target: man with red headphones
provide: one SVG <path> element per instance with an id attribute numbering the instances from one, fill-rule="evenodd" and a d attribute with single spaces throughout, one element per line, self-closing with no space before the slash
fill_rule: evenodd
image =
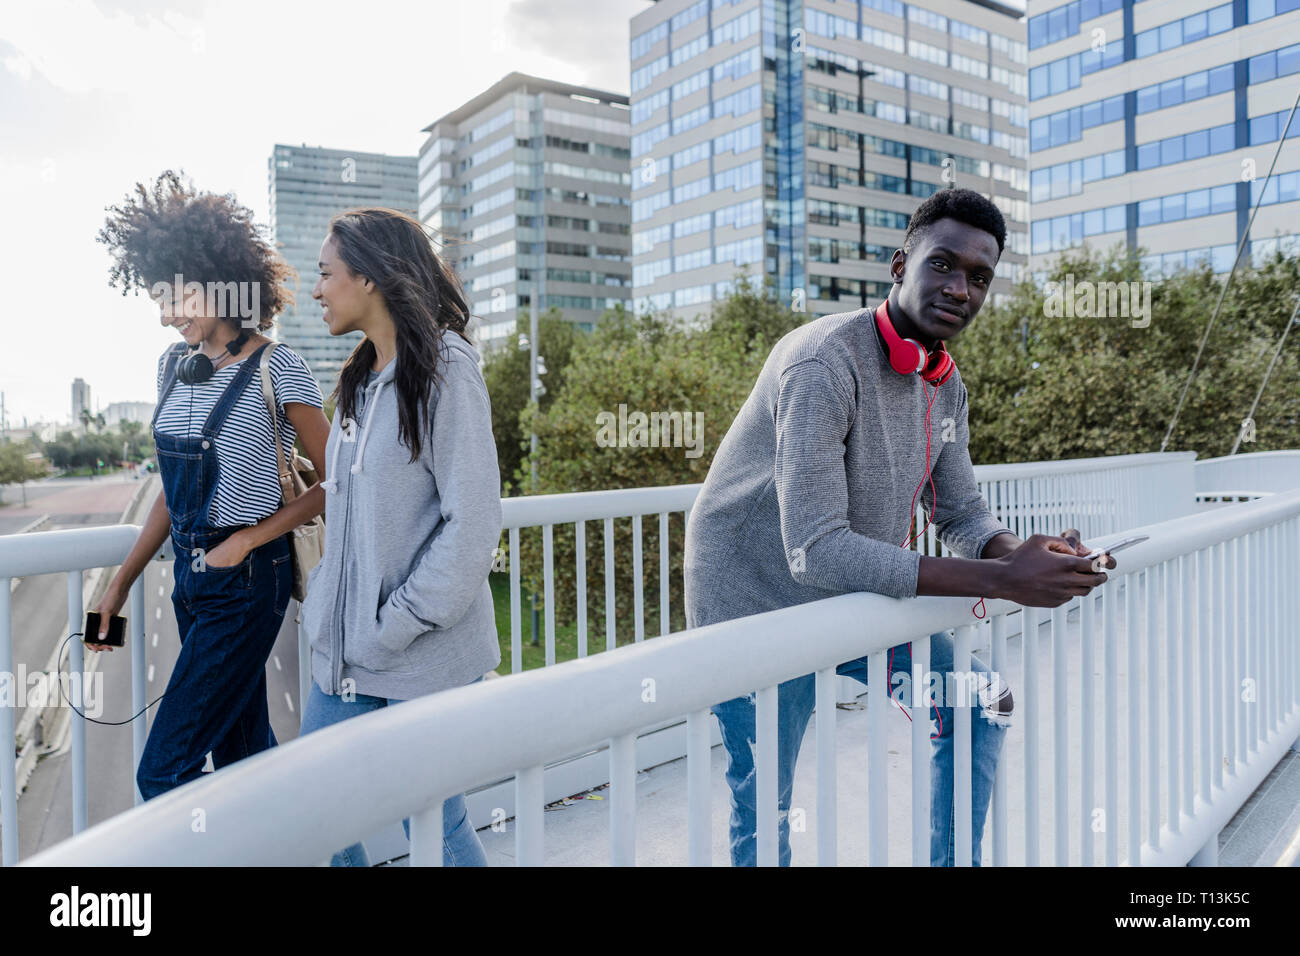
<path id="1" fill-rule="evenodd" d="M 932 595 L 1002 598 L 1027 606 L 1056 607 L 1106 581 L 1092 569 L 1077 530 L 1022 541 L 992 516 L 979 491 L 968 452 L 967 391 L 944 343 L 967 327 L 983 304 L 1006 239 L 1005 223 L 996 205 L 970 189 L 944 189 L 923 202 L 912 215 L 902 246 L 892 256 L 890 296 L 876 308 L 825 316 L 788 333 L 775 345 L 750 394 L 721 444 L 687 523 L 685 563 L 687 626 L 696 627 L 855 591 L 871 591 L 899 598 Z M 755 704 L 751 695 L 714 706 L 728 753 L 727 779 L 731 792 L 730 848 L 733 865 L 754 865 L 756 854 Z M 971 669 L 985 677 L 972 725 L 972 860 L 977 866 L 996 765 L 1013 704 L 1004 684 L 972 655 Z M 806 675 L 778 687 L 778 778 L 781 866 L 790 862 L 788 814 L 796 759 L 814 704 L 814 676 Z M 953 707 L 937 699 L 932 708 L 931 865 L 954 864 Z M 956 557 L 925 557 L 907 546 L 922 532 L 909 533 L 918 493 L 940 539 Z M 952 639 L 943 631 L 930 636 L 930 672 L 944 676 L 952 670 Z M 910 643 L 889 652 L 890 677 L 911 672 Z M 867 659 L 840 664 L 838 672 L 866 682 Z M 944 439 L 931 448 L 931 421 L 945 422 Z"/>

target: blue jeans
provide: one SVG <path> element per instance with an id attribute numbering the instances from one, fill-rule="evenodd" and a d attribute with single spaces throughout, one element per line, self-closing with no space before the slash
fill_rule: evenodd
<path id="1" fill-rule="evenodd" d="M 741 697 L 714 706 L 728 755 L 726 778 L 731 792 L 730 849 L 733 866 L 754 866 L 757 854 L 756 776 L 752 743 L 755 739 L 756 703 L 749 697 Z M 815 676 L 810 674 L 778 685 L 778 754 L 779 864 L 790 865 L 789 823 L 788 818 L 796 759 L 815 703 Z M 955 832 L 953 706 L 932 706 L 931 843 L 931 866 L 955 865 Z M 972 864 L 980 865 L 980 846 L 997 763 L 1009 720 L 1009 702 L 1002 705 L 1007 714 L 992 714 L 979 706 L 980 698 L 972 694 L 967 700 L 972 706 Z M 944 700 L 945 688 L 951 688 L 953 640 L 942 631 L 930 636 L 930 672 L 944 677 L 936 704 L 960 702 Z M 910 702 L 910 694 L 900 689 L 900 675 L 907 675 L 909 686 L 912 663 L 909 643 L 892 648 L 890 684 L 893 697 L 905 706 Z M 839 665 L 837 672 L 866 684 L 868 663 L 865 657 Z M 976 679 L 980 688 L 990 683 L 991 672 L 972 654 L 970 672 L 984 677 Z"/>
<path id="2" fill-rule="evenodd" d="M 291 595 L 292 575 L 288 537 L 281 536 L 250 552 L 240 564 L 229 567 L 199 565 L 195 571 L 191 554 L 177 547 L 172 598 L 181 648 L 151 727 L 135 778 L 141 794 L 146 800 L 200 777 L 209 751 L 216 770 L 277 744 L 269 720 L 265 669 Z"/>
<path id="3" fill-rule="evenodd" d="M 443 805 L 443 866 L 487 866 L 488 862 L 482 845 L 468 818 L 463 794 L 446 799 Z M 401 700 L 358 694 L 350 702 L 339 696 L 325 694 L 313 681 L 303 713 L 299 736 L 356 716 L 387 706 L 399 704 Z M 359 842 L 334 853 L 330 866 L 358 866 L 367 867 L 372 865 L 363 844 Z M 403 820 L 403 827 L 409 841 L 409 818 Z M 482 676 L 471 683 L 482 681 Z"/>

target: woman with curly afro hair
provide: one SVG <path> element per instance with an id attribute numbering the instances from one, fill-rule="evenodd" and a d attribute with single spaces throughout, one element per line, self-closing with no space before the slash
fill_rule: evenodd
<path id="1" fill-rule="evenodd" d="M 209 752 L 217 769 L 277 744 L 269 722 L 265 670 L 293 589 L 290 544 L 292 530 L 324 511 L 324 492 L 317 486 L 285 505 L 280 484 L 274 425 L 261 385 L 262 362 L 268 365 L 285 462 L 290 461 L 296 436 L 313 462 L 321 463 L 329 428 L 319 387 L 300 356 L 264 335 L 293 295 L 285 284 L 293 271 L 264 239 L 250 212 L 231 196 L 199 192 L 169 170 L 113 208 L 98 236 L 113 256 L 110 284 L 126 291 L 146 289 L 159 305 L 161 324 L 174 328 L 182 339 L 159 357 L 153 433 L 163 485 L 137 540 L 97 608 L 105 622 L 121 608 L 134 581 L 170 535 L 176 553 L 172 599 L 181 647 L 135 776 L 145 800 L 200 777 Z M 87 634 L 87 648 L 112 650 Z"/>

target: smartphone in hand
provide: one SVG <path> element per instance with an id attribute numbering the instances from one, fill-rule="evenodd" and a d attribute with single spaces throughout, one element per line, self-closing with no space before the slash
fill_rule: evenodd
<path id="1" fill-rule="evenodd" d="M 1096 548 L 1086 556 L 1092 563 L 1092 571 L 1097 572 L 1106 570 L 1104 557 L 1149 539 L 1148 535 L 1140 535 L 1124 539 L 1111 545 Z"/>
<path id="2" fill-rule="evenodd" d="M 107 634 L 101 640 L 100 633 L 102 619 L 100 613 L 96 611 L 88 611 L 85 626 L 83 630 L 83 643 L 108 645 L 118 647 L 124 647 L 125 617 L 114 615 L 110 616 Z"/>

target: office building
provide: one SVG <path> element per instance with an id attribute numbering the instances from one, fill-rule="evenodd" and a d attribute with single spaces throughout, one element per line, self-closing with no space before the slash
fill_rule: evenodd
<path id="1" fill-rule="evenodd" d="M 103 410 L 106 425 L 113 428 L 121 421 L 132 421 L 148 426 L 152 420 L 155 407 L 155 402 L 125 401 L 109 403 Z"/>
<path id="2" fill-rule="evenodd" d="M 661 0 L 631 20 L 631 54 L 633 284 L 636 305 L 691 318 L 727 293 L 737 272 L 772 276 L 779 299 L 815 315 L 872 306 L 888 293 L 890 255 L 900 246 L 910 212 L 926 197 L 949 184 L 971 188 L 991 197 L 1008 219 L 1008 241 L 992 290 L 995 301 L 1023 269 L 1028 251 L 1026 53 L 1021 12 L 989 0 L 930 0 L 922 4 L 883 0 Z"/>
<path id="3" fill-rule="evenodd" d="M 74 426 L 80 425 L 82 411 L 84 410 L 94 414 L 91 404 L 91 393 L 90 386 L 82 378 L 75 378 L 71 387 L 71 421 Z"/>
<path id="4" fill-rule="evenodd" d="M 321 317 L 322 309 L 310 296 L 317 281 L 320 247 L 328 232 L 329 220 L 337 213 L 360 206 L 381 206 L 416 215 L 416 158 L 305 146 L 295 147 L 277 144 L 268 162 L 272 234 L 280 252 L 298 274 L 293 305 L 278 317 L 276 335 L 303 357 L 327 398 L 333 391 L 341 366 L 362 338 L 360 331 L 331 337 Z"/>
<path id="5" fill-rule="evenodd" d="M 472 327 L 481 346 L 488 350 L 514 331 L 516 316 L 528 310 L 535 295 L 541 312 L 556 307 L 565 318 L 588 330 L 605 310 L 628 302 L 631 294 L 629 132 L 627 97 L 618 94 L 512 73 L 482 93 L 424 128 L 429 136 L 418 154 L 420 219 L 437 231 L 466 289 L 475 318 Z"/>
<path id="6" fill-rule="evenodd" d="M 1085 241 L 1095 247 L 1143 248 L 1146 264 L 1166 274 L 1207 259 L 1218 272 L 1228 272 L 1256 199 L 1264 197 L 1249 238 L 1249 249 L 1257 258 L 1279 246 L 1296 250 L 1296 201 L 1300 199 L 1300 148 L 1287 143 L 1267 189 L 1262 186 L 1300 82 L 1300 0 L 1029 0 L 1028 9 L 1031 227 L 1031 266 L 1039 272 L 1062 250 Z M 1287 137 L 1300 135 L 1299 121 Z"/>

